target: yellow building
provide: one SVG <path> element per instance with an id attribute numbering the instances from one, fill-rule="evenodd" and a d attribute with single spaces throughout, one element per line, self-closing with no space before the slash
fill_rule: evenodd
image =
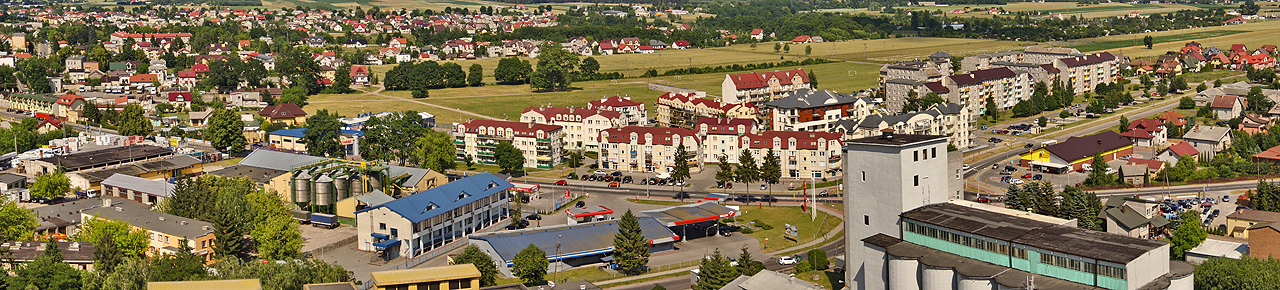
<path id="1" fill-rule="evenodd" d="M 203 258 L 206 265 L 214 263 L 214 254 L 213 245 L 215 238 L 213 232 L 213 224 L 206 222 L 172 215 L 151 210 L 150 206 L 138 202 L 114 200 L 110 198 L 101 198 L 102 206 L 86 209 L 80 212 L 81 223 L 95 218 L 109 220 L 122 221 L 131 225 L 134 230 L 144 230 L 148 232 L 148 250 L 145 254 L 150 257 L 160 254 L 171 254 L 179 251 L 182 241 L 186 241 L 192 253 Z M 199 289 L 215 289 L 213 288 L 195 288 Z"/>
<path id="2" fill-rule="evenodd" d="M 1280 213 L 1248 209 L 1239 209 L 1227 216 L 1227 227 L 1229 236 L 1234 237 L 1248 239 L 1248 229 L 1256 224 L 1280 222 Z"/>
<path id="3" fill-rule="evenodd" d="M 187 290 L 208 289 L 231 290 L 261 290 L 263 288 L 259 279 L 242 279 L 240 280 L 214 280 L 192 281 L 156 282 L 148 282 L 147 286 L 147 290 Z"/>
<path id="4" fill-rule="evenodd" d="M 376 272 L 371 273 L 372 278 L 368 289 L 375 290 L 388 290 L 392 289 L 415 290 L 442 289 L 479 289 L 479 278 L 481 274 L 473 264 L 461 264 L 448 266 Z"/>
<path id="5" fill-rule="evenodd" d="M 292 126 L 297 126 L 306 122 L 307 113 L 299 107 L 291 103 L 284 103 L 279 105 L 264 107 L 258 114 L 264 118 L 264 124 L 277 123 L 283 123 Z"/>

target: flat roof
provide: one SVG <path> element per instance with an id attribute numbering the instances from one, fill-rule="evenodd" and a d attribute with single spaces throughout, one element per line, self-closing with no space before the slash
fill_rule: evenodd
<path id="1" fill-rule="evenodd" d="M 618 233 L 618 223 L 620 219 L 613 220 L 537 228 L 470 235 L 468 239 L 487 242 L 502 259 L 509 262 L 513 260 L 515 255 L 528 246 L 533 245 L 541 249 L 554 259 L 558 242 L 563 257 L 568 258 L 611 253 L 613 249 L 613 243 L 614 235 Z M 660 243 L 664 241 L 674 241 L 678 239 L 677 235 L 664 225 L 652 217 L 639 216 L 637 219 L 644 235 L 644 239 L 653 243 Z"/>
<path id="2" fill-rule="evenodd" d="M 136 192 L 165 197 L 170 197 L 176 188 L 176 184 L 171 184 L 163 180 L 151 180 L 124 174 L 115 174 L 100 183 L 104 186 L 108 186 L 131 190 Z"/>
<path id="3" fill-rule="evenodd" d="M 81 212 L 82 215 L 97 216 L 104 219 L 123 221 L 132 225 L 149 230 L 177 236 L 193 240 L 198 237 L 213 233 L 213 224 L 206 222 L 150 210 L 150 206 L 137 202 L 121 199 L 105 198 L 111 200 L 111 207 L 98 206 L 86 209 Z"/>
<path id="4" fill-rule="evenodd" d="M 206 173 L 208 174 L 223 177 L 245 177 L 261 184 L 267 184 L 273 178 L 289 173 L 289 171 L 278 170 L 274 169 L 249 166 L 239 164 L 231 166 L 211 172 Z"/>
<path id="5" fill-rule="evenodd" d="M 665 225 L 669 227 L 735 216 L 739 214 L 737 211 L 716 203 L 706 202 L 697 203 L 652 210 L 640 212 L 643 214 L 653 217 Z"/>
<path id="6" fill-rule="evenodd" d="M 138 160 L 148 159 L 173 154 L 172 150 L 156 146 L 139 144 L 105 149 L 93 151 L 79 152 L 71 154 L 38 159 L 36 160 L 64 167 L 69 171 L 77 171 L 83 168 L 90 167 L 95 167 L 115 163 L 120 163 Z"/>
<path id="7" fill-rule="evenodd" d="M 371 272 L 372 284 L 377 286 L 409 284 L 451 280 L 469 278 L 478 278 L 482 275 L 477 268 L 471 264 L 461 264 L 457 265 L 399 270 Z"/>
<path id="8" fill-rule="evenodd" d="M 908 257 L 917 259 L 923 264 L 933 267 L 948 268 L 953 269 L 958 273 L 967 277 L 982 279 L 991 279 L 1002 286 L 1014 288 L 1026 288 L 1025 284 L 1028 279 L 1029 273 L 1008 267 L 988 263 L 983 261 L 954 254 L 901 240 L 897 240 L 891 248 L 889 254 L 899 257 Z M 1104 289 L 1096 287 L 1043 275 L 1035 275 L 1035 285 L 1037 289 Z"/>
<path id="9" fill-rule="evenodd" d="M 905 134 L 893 134 L 891 138 L 886 138 L 883 135 L 866 137 L 851 140 L 844 142 L 847 144 L 855 144 L 899 146 L 899 147 L 911 145 L 923 142 L 934 141 L 935 139 L 946 140 L 947 136 L 939 135 L 927 135 Z"/>
<path id="10" fill-rule="evenodd" d="M 147 282 L 147 290 L 181 290 L 204 289 L 241 290 L 259 290 L 263 289 L 259 279 L 243 279 L 239 280 L 212 280 L 190 281 L 158 282 Z"/>
<path id="11" fill-rule="evenodd" d="M 900 215 L 905 218 L 974 235 L 987 237 L 1061 253 L 1122 264 L 1126 264 L 1144 254 L 1161 247 L 1168 246 L 1167 242 L 1148 240 L 1054 224 L 1023 217 L 1015 216 L 949 203 L 941 203 L 920 207 Z"/>
<path id="12" fill-rule="evenodd" d="M 566 212 L 574 217 L 587 217 L 597 215 L 602 215 L 611 214 L 615 211 L 602 206 L 589 206 L 582 208 L 573 207 L 565 210 Z"/>
<path id="13" fill-rule="evenodd" d="M 15 261 L 22 262 L 33 261 L 35 258 L 44 253 L 47 241 L 7 241 L 0 244 L 0 248 L 5 248 L 10 249 L 11 258 Z M 58 247 L 64 261 L 70 263 L 94 263 L 94 246 L 88 242 L 58 242 Z"/>

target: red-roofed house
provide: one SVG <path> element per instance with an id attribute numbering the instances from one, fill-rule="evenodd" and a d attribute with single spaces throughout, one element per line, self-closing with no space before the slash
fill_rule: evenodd
<path id="1" fill-rule="evenodd" d="M 189 92 L 169 92 L 167 97 L 169 102 L 174 103 L 184 103 L 192 101 L 192 94 Z"/>
<path id="2" fill-rule="evenodd" d="M 1154 159 L 1162 161 L 1167 163 L 1171 166 L 1175 166 L 1181 156 L 1187 156 L 1194 158 L 1198 156 L 1201 153 L 1188 142 L 1182 142 L 1169 147 L 1159 152 Z"/>
<path id="3" fill-rule="evenodd" d="M 762 40 L 763 38 L 763 30 L 761 29 L 753 29 L 750 34 L 750 37 L 758 41 Z"/>
<path id="4" fill-rule="evenodd" d="M 494 154 L 495 146 L 502 142 L 509 142 L 524 153 L 524 167 L 548 169 L 554 165 L 559 164 L 561 159 L 563 142 L 561 138 L 563 127 L 558 125 L 542 124 L 496 120 L 479 119 L 456 125 L 453 129 L 454 141 L 464 143 L 463 147 L 458 149 L 464 151 L 457 156 L 458 161 L 470 155 L 477 163 L 493 165 L 497 163 Z"/>
<path id="5" fill-rule="evenodd" d="M 1254 113 L 1250 113 L 1245 115 L 1239 125 L 1238 130 L 1242 131 L 1249 134 L 1263 133 L 1267 133 L 1270 127 L 1275 124 L 1272 117 L 1262 115 Z"/>
<path id="6" fill-rule="evenodd" d="M 1185 116 L 1181 114 L 1171 110 L 1162 113 L 1162 115 L 1157 118 L 1160 122 L 1174 126 L 1180 127 L 1186 124 Z"/>
<path id="7" fill-rule="evenodd" d="M 1167 140 L 1167 135 L 1166 127 L 1163 122 L 1155 119 L 1144 119 L 1132 120 L 1128 126 L 1128 131 L 1120 134 L 1122 136 L 1134 141 L 1136 145 L 1140 146 L 1153 147 L 1162 146 Z"/>
<path id="8" fill-rule="evenodd" d="M 265 107 L 257 114 L 265 118 L 264 123 L 282 123 L 294 126 L 305 123 L 307 114 L 306 112 L 296 105 L 291 103 L 285 103 L 278 105 Z"/>
<path id="9" fill-rule="evenodd" d="M 1164 168 L 1165 162 L 1163 161 L 1147 159 L 1135 158 L 1130 158 L 1126 165 L 1145 165 L 1148 169 L 1148 173 L 1152 174 L 1156 173 Z"/>
<path id="10" fill-rule="evenodd" d="M 199 63 L 194 65 L 193 64 L 192 70 L 193 72 L 198 73 L 203 73 L 208 72 L 209 68 L 208 68 L 207 64 Z"/>
<path id="11" fill-rule="evenodd" d="M 354 84 L 367 85 L 369 81 L 369 72 L 367 66 L 351 66 L 349 74 Z"/>
<path id="12" fill-rule="evenodd" d="M 58 98 L 55 107 L 54 115 L 63 119 L 75 122 L 79 121 L 81 118 L 81 113 L 86 103 L 86 99 L 82 96 L 73 94 L 67 94 Z"/>
<path id="13" fill-rule="evenodd" d="M 1215 95 L 1210 107 L 1215 114 L 1216 118 L 1224 120 L 1231 119 L 1239 116 L 1245 106 L 1243 99 L 1235 96 L 1225 95 Z"/>
<path id="14" fill-rule="evenodd" d="M 717 163 L 720 156 L 725 156 L 729 163 L 737 164 L 739 154 L 741 150 L 739 137 L 748 134 L 758 134 L 757 126 L 754 119 L 746 118 L 735 119 L 711 117 L 701 117 L 694 128 L 700 138 L 704 141 L 699 155 L 703 162 Z"/>
<path id="15" fill-rule="evenodd" d="M 741 146 L 750 148 L 752 155 L 760 163 L 771 148 L 782 161 L 782 176 L 794 178 L 826 178 L 829 170 L 836 169 L 840 167 L 839 156 L 842 149 L 840 138 L 841 134 L 828 132 L 778 131 L 765 131 L 758 134 L 750 134 L 740 137 Z"/>
<path id="16" fill-rule="evenodd" d="M 195 71 L 191 70 L 184 70 L 177 73 L 177 85 L 185 88 L 189 88 L 194 87 L 198 81 L 197 75 Z"/>
<path id="17" fill-rule="evenodd" d="M 125 84 L 140 84 L 149 85 L 156 81 L 156 74 L 137 74 L 127 77 L 128 82 Z"/>
<path id="18" fill-rule="evenodd" d="M 721 96 L 726 103 L 735 103 L 750 102 L 758 105 L 800 88 L 810 88 L 810 81 L 804 69 L 793 70 L 726 75 L 725 79 L 722 83 L 722 92 Z"/>
<path id="19" fill-rule="evenodd" d="M 697 151 L 701 142 L 696 131 L 689 129 L 675 128 L 630 126 L 621 128 L 613 128 L 600 132 L 599 138 L 601 146 L 598 162 L 601 168 L 616 170 L 648 172 L 670 173 L 675 165 L 673 156 L 679 146 L 685 146 L 687 151 Z M 702 158 L 690 158 L 691 171 L 700 171 Z"/>
<path id="20" fill-rule="evenodd" d="M 1259 153 L 1252 156 L 1252 160 L 1255 162 L 1269 162 L 1275 164 L 1280 164 L 1280 146 L 1276 146 L 1265 150 Z"/>
<path id="21" fill-rule="evenodd" d="M 598 151 L 599 145 L 597 137 L 600 131 L 611 128 L 619 128 L 627 125 L 627 121 L 621 112 L 608 110 L 581 108 L 528 107 L 520 116 L 520 121 L 541 124 L 557 125 L 565 127 L 563 134 L 564 149 L 577 150 Z"/>
<path id="22" fill-rule="evenodd" d="M 809 43 L 813 40 L 812 39 L 809 35 L 801 35 L 794 38 L 793 37 L 792 43 L 796 44 L 805 43 Z"/>
<path id="23" fill-rule="evenodd" d="M 612 96 L 589 102 L 586 107 L 592 110 L 602 110 L 615 111 L 621 113 L 626 125 L 647 125 L 647 112 L 643 103 L 632 101 L 629 96 Z"/>
<path id="24" fill-rule="evenodd" d="M 664 127 L 673 127 L 690 129 L 695 128 L 695 124 L 703 117 L 724 116 L 735 119 L 754 119 L 759 111 L 757 105 L 750 103 L 743 103 L 731 104 L 700 97 L 694 94 L 667 93 L 658 98 L 655 109 L 658 125 Z"/>
<path id="25" fill-rule="evenodd" d="M 38 133 L 42 134 L 46 134 L 52 131 L 62 130 L 62 121 L 54 118 L 50 118 L 43 121 L 37 125 L 36 129 Z"/>

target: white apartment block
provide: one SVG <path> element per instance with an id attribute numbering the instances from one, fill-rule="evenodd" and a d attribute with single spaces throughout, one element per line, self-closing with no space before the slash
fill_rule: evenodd
<path id="1" fill-rule="evenodd" d="M 704 117 L 700 119 L 695 127 L 698 135 L 703 141 L 700 155 L 703 163 L 719 163 L 719 156 L 725 156 L 729 163 L 738 163 L 738 156 L 742 149 L 739 138 L 745 134 L 758 134 L 754 119 L 743 118 L 737 119 Z"/>
<path id="2" fill-rule="evenodd" d="M 771 130 L 785 131 L 809 131 L 828 132 L 831 124 L 841 119 L 850 118 L 859 119 L 874 113 L 874 107 L 870 98 L 861 98 L 825 90 L 821 91 L 802 89 L 790 93 L 785 97 L 768 102 L 764 106 L 771 122 L 769 125 Z"/>
<path id="3" fill-rule="evenodd" d="M 797 178 L 819 178 L 838 176 L 841 165 L 841 155 L 842 145 L 839 134 L 827 132 L 769 131 L 765 131 L 758 134 L 748 134 L 740 137 L 740 146 L 750 148 L 752 156 L 758 164 L 762 164 L 770 149 L 779 157 L 782 170 L 782 177 Z M 730 163 L 737 163 L 736 157 Z"/>
<path id="4" fill-rule="evenodd" d="M 734 104 L 748 102 L 756 104 L 761 104 L 782 96 L 789 92 L 804 88 L 805 89 L 811 88 L 808 76 L 801 68 L 795 70 L 779 71 L 758 73 L 754 72 L 745 74 L 727 75 L 722 84 L 722 97 L 724 102 Z"/>
<path id="5" fill-rule="evenodd" d="M 530 107 L 523 112 L 520 118 L 521 122 L 564 126 L 563 135 L 564 149 L 573 150 L 597 151 L 599 147 L 598 135 L 600 131 L 611 128 L 619 128 L 627 125 L 627 121 L 620 112 L 605 110 L 593 110 L 585 108 L 574 108 Z"/>
<path id="6" fill-rule="evenodd" d="M 958 148 L 965 148 L 971 146 L 970 131 L 973 116 L 965 106 L 953 103 L 936 104 L 922 112 L 899 115 L 876 114 L 862 119 L 848 119 L 837 122 L 832 131 L 843 135 L 843 140 L 852 140 L 866 137 L 881 136 L 883 129 L 892 129 L 896 132 L 904 134 L 923 135 L 943 135 L 948 136 L 948 142 Z"/>
<path id="7" fill-rule="evenodd" d="M 951 74 L 952 70 L 950 59 L 935 59 L 928 61 L 919 61 L 903 63 L 893 63 L 883 65 L 879 72 L 879 83 L 882 88 L 888 81 L 900 79 L 912 80 L 919 82 L 934 82 L 939 81 L 944 77 Z"/>
<path id="8" fill-rule="evenodd" d="M 614 96 L 601 99 L 597 101 L 592 101 L 587 104 L 587 109 L 598 110 L 618 111 L 626 121 L 626 126 L 648 125 L 647 112 L 643 103 L 632 101 L 629 96 Z"/>
<path id="9" fill-rule="evenodd" d="M 541 124 L 494 120 L 474 120 L 454 126 L 452 133 L 457 153 L 457 159 L 461 160 L 470 155 L 477 163 L 493 165 L 497 163 L 494 154 L 497 145 L 502 142 L 511 142 L 513 146 L 522 152 L 525 160 L 524 168 L 534 168 L 549 169 L 554 165 L 560 163 L 561 156 L 563 127 L 558 125 Z"/>
<path id="10" fill-rule="evenodd" d="M 985 105 L 986 99 L 992 98 L 999 110 L 1009 110 L 1020 101 L 1029 99 L 1034 89 L 1034 79 L 1030 74 L 1022 73 L 1017 73 L 1005 66 L 991 69 L 973 71 L 968 73 L 950 76 L 943 81 L 944 85 L 948 87 L 950 93 L 947 100 L 967 107 L 970 114 L 977 115 L 984 114 L 986 109 Z"/>
<path id="11" fill-rule="evenodd" d="M 672 171 L 675 164 L 673 157 L 678 147 L 683 145 L 690 156 L 689 160 L 692 170 L 700 170 L 699 147 L 700 140 L 696 131 L 690 129 L 630 126 L 629 127 L 608 129 L 600 133 L 601 147 L 598 160 L 600 168 L 613 170 L 668 173 Z"/>

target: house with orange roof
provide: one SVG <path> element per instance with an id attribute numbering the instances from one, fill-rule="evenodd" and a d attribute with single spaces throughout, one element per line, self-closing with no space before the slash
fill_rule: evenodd
<path id="1" fill-rule="evenodd" d="M 1169 125 L 1181 127 L 1187 123 L 1185 116 L 1172 110 L 1169 110 L 1162 113 L 1157 119 L 1159 122 Z"/>
<path id="2" fill-rule="evenodd" d="M 768 72 L 756 72 L 740 74 L 726 74 L 726 78 L 722 83 L 722 92 L 721 96 L 726 103 L 734 103 L 750 102 L 759 105 L 801 88 L 810 88 L 810 81 L 806 73 L 803 69 Z"/>
<path id="3" fill-rule="evenodd" d="M 150 85 L 157 80 L 157 76 L 154 74 L 138 74 L 130 76 L 125 80 L 127 80 L 126 85 L 133 84 L 139 84 Z"/>
<path id="4" fill-rule="evenodd" d="M 369 83 L 369 71 L 367 66 L 350 66 L 349 76 L 351 77 L 353 84 L 366 85 Z"/>
<path id="5" fill-rule="evenodd" d="M 756 28 L 758 29 L 753 29 L 750 34 L 750 37 L 758 41 L 763 40 L 763 29 L 760 29 Z"/>
<path id="6" fill-rule="evenodd" d="M 85 98 L 82 96 L 74 94 L 67 94 L 57 98 L 54 115 L 66 120 L 73 122 L 77 122 L 82 119 L 81 113 L 87 102 Z"/>
<path id="7" fill-rule="evenodd" d="M 686 94 L 674 93 L 666 93 L 658 98 L 655 104 L 658 125 L 664 127 L 673 127 L 690 129 L 694 127 L 699 118 L 705 117 L 722 116 L 730 118 L 743 118 L 754 119 L 758 115 L 759 109 L 754 103 L 728 103 L 706 98 L 702 95 L 691 93 Z"/>
<path id="8" fill-rule="evenodd" d="M 1253 113 L 1249 113 L 1243 117 L 1238 127 L 1239 130 L 1249 134 L 1263 133 L 1267 133 L 1270 127 L 1275 124 L 1275 120 L 1271 117 Z"/>
<path id="9" fill-rule="evenodd" d="M 1120 135 L 1133 141 L 1137 146 L 1154 147 L 1161 146 L 1167 141 L 1167 131 L 1164 123 L 1155 119 L 1144 119 L 1133 120 L 1127 127 L 1127 131 L 1120 134 Z"/>

